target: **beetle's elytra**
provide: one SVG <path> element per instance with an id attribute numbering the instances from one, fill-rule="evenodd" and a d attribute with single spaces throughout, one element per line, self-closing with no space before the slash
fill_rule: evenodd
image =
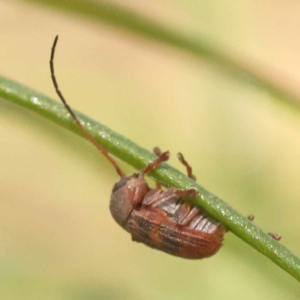
<path id="1" fill-rule="evenodd" d="M 110 203 L 110 210 L 113 217 L 118 224 L 131 234 L 132 240 L 143 243 L 151 247 L 168 253 L 177 256 L 192 259 L 198 259 L 211 256 L 217 252 L 221 246 L 226 229 L 224 225 L 207 215 L 203 209 L 199 207 L 195 207 L 185 201 L 184 197 L 194 197 L 198 196 L 198 192 L 194 189 L 182 190 L 172 187 L 166 190 L 162 189 L 158 182 L 155 189 L 149 187 L 144 178 L 145 175 L 157 167 L 163 162 L 169 160 L 169 151 L 161 152 L 158 147 L 154 149 L 157 159 L 152 162 L 143 170 L 137 174 L 129 176 L 125 176 L 119 166 L 103 147 L 95 141 L 93 137 L 88 134 L 82 126 L 60 91 L 54 73 L 54 55 L 58 37 L 56 36 L 52 48 L 50 62 L 51 76 L 56 92 L 66 108 L 86 138 L 92 142 L 113 165 L 121 178 L 113 187 Z M 185 160 L 183 156 L 179 152 L 178 157 L 181 162 L 187 169 L 188 176 L 195 181 L 191 166 Z M 248 219 L 254 219 L 251 215 Z"/>

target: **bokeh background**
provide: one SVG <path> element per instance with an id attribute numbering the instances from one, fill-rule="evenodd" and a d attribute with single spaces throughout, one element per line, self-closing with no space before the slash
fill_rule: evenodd
<path id="1" fill-rule="evenodd" d="M 243 214 L 254 214 L 258 225 L 267 231 L 279 232 L 283 236 L 282 243 L 300 256 L 299 214 L 300 208 L 300 121 L 299 114 L 274 100 L 271 95 L 255 87 L 233 79 L 205 61 L 200 61 L 177 50 L 133 36 L 127 33 L 33 1 L 0 0 L 0 70 L 1 74 L 57 99 L 51 82 L 48 63 L 51 45 L 56 34 L 60 35 L 56 59 L 56 72 L 62 90 L 72 106 L 143 146 L 150 149 L 157 145 L 174 153 L 169 164 L 182 169 L 175 156 L 176 151 L 182 151 L 193 167 L 199 183 L 225 200 Z M 0 298 L 17 300 L 52 299 L 60 300 L 129 299 L 274 299 L 300 299 L 300 289 L 297 281 L 231 233 L 227 234 L 222 250 L 212 258 L 196 261 L 179 259 L 136 243 L 111 218 L 108 205 L 112 185 L 118 178 L 113 169 L 87 141 L 24 109 L 0 99 L 0 163 Z M 300 37 L 300 3 L 296 1 L 225 1 L 221 0 L 199 1 L 149 1 L 119 0 L 122 5 L 189 35 L 206 39 L 223 51 L 268 73 L 300 94 Z M 122 167 L 130 174 L 134 170 L 121 162 Z"/>

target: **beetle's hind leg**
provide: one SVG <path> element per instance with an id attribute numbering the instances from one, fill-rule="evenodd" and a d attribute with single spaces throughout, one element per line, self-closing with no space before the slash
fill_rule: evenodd
<path id="1" fill-rule="evenodd" d="M 185 157 L 181 154 L 183 153 L 178 153 L 177 156 L 180 162 L 186 167 L 187 171 L 187 173 L 188 177 L 195 181 L 196 181 L 196 178 L 194 174 L 193 176 L 192 169 L 192 168 L 184 158 Z"/>

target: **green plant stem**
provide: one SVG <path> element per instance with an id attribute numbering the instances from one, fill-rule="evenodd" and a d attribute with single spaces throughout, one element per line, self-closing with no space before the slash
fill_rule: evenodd
<path id="1" fill-rule="evenodd" d="M 146 17 L 111 2 L 107 1 L 79 0 L 29 0 L 37 4 L 43 4 L 66 11 L 68 13 L 74 13 L 78 15 L 94 21 L 104 23 L 126 31 L 129 33 L 137 35 L 148 40 L 175 47 L 186 53 L 191 54 L 196 58 L 205 59 L 228 74 L 247 83 L 259 87 L 275 97 L 271 98 L 287 105 L 291 108 L 300 112 L 300 96 L 293 93 L 279 83 L 272 80 L 252 68 L 253 64 L 246 66 L 221 51 L 216 47 L 211 45 L 205 40 L 200 37 L 195 38 L 187 36 L 179 32 L 150 20 Z M 261 65 L 256 67 L 261 70 Z"/>
<path id="2" fill-rule="evenodd" d="M 273 239 L 226 203 L 177 170 L 164 163 L 163 165 L 151 173 L 151 176 L 162 183 L 167 186 L 174 186 L 180 188 L 189 188 L 193 187 L 197 189 L 201 196 L 196 199 L 195 203 L 203 207 L 214 217 L 223 223 L 236 235 L 263 254 L 299 281 L 300 281 L 300 259 L 294 255 L 291 251 Z M 78 128 L 75 124 L 62 104 L 51 99 L 39 93 L 10 80 L 0 76 L 0 97 L 37 113 L 71 131 L 82 136 Z M 139 170 L 155 159 L 154 154 L 146 150 L 124 137 L 120 135 L 103 125 L 76 111 L 76 113 L 86 130 L 102 145 L 112 154 Z"/>

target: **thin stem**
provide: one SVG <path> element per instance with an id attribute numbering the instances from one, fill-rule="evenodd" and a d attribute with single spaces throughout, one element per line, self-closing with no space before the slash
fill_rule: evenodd
<path id="1" fill-rule="evenodd" d="M 100 23 L 104 23 L 132 34 L 137 35 L 145 39 L 160 43 L 160 44 L 174 47 L 201 60 L 205 59 L 215 66 L 234 78 L 242 81 L 247 84 L 264 90 L 273 96 L 271 99 L 276 100 L 280 103 L 300 112 L 300 95 L 294 93 L 280 83 L 280 77 L 276 80 L 272 80 L 258 70 L 262 70 L 262 66 L 257 65 L 255 69 L 253 63 L 246 65 L 226 54 L 216 47 L 212 45 L 200 36 L 194 37 L 189 37 L 182 33 L 171 28 L 155 22 L 140 14 L 136 13 L 117 4 L 107 1 L 75 0 L 30 0 L 37 4 L 44 4 L 62 10 L 66 10 L 68 14 L 73 13 L 78 15 Z M 274 70 L 267 73 L 274 75 Z"/>
<path id="2" fill-rule="evenodd" d="M 151 172 L 151 176 L 165 185 L 172 186 L 185 189 L 196 188 L 201 196 L 195 200 L 197 204 L 203 207 L 214 217 L 223 223 L 236 235 L 263 254 L 269 258 L 276 264 L 300 281 L 300 259 L 294 255 L 291 251 L 275 240 L 256 226 L 226 203 L 177 170 L 163 162 L 162 166 Z M 63 105 L 39 93 L 10 80 L 0 76 L 0 97 L 37 113 L 71 131 L 83 136 L 82 132 L 78 128 Z M 156 159 L 156 156 L 151 152 L 142 148 L 128 139 L 120 135 L 103 125 L 89 118 L 78 112 L 76 114 L 87 132 L 98 142 L 112 154 L 139 170 L 143 169 L 150 162 Z"/>

